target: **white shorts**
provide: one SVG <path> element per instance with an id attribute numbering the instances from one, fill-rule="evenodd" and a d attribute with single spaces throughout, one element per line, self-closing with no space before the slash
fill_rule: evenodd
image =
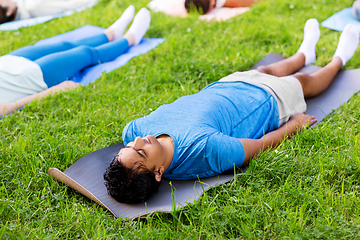
<path id="1" fill-rule="evenodd" d="M 276 100 L 278 105 L 279 117 L 279 126 L 288 121 L 290 117 L 296 114 L 296 113 L 305 112 L 307 108 L 301 84 L 295 77 L 291 76 L 282 77 L 278 77 L 258 72 L 257 70 L 249 70 L 251 71 L 240 72 L 236 72 L 219 80 L 219 82 L 234 82 L 239 81 L 248 83 L 262 88 L 266 90 L 273 95 Z"/>

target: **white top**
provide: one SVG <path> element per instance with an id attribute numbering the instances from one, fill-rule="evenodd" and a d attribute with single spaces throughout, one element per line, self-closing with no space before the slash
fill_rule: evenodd
<path id="1" fill-rule="evenodd" d="M 226 2 L 226 0 L 217 0 L 216 2 L 216 6 L 214 7 L 219 8 L 220 8 L 224 6 Z"/>
<path id="2" fill-rule="evenodd" d="M 25 19 L 35 17 L 55 14 L 64 12 L 68 10 L 75 10 L 82 7 L 86 7 L 85 8 L 93 6 L 98 0 L 17 0 L 17 15 L 16 19 Z"/>
<path id="3" fill-rule="evenodd" d="M 13 102 L 26 96 L 35 94 L 44 90 L 48 88 L 43 79 L 43 75 L 39 65 L 34 62 L 24 58 L 10 55 L 0 56 L 0 102 Z"/>

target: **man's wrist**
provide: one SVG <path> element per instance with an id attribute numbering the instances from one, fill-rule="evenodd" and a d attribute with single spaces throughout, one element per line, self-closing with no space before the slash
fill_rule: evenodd
<path id="1" fill-rule="evenodd" d="M 286 124 L 286 135 L 288 136 L 294 134 L 296 131 L 297 130 L 296 121 L 295 119 L 290 119 Z"/>

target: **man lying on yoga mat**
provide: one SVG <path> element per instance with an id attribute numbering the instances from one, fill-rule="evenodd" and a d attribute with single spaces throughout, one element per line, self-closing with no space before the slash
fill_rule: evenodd
<path id="1" fill-rule="evenodd" d="M 185 0 L 185 7 L 188 13 L 191 9 L 191 4 L 195 7 L 197 11 L 202 13 L 205 14 L 207 13 L 214 8 L 229 7 L 229 8 L 248 7 L 254 4 L 256 0 Z"/>
<path id="2" fill-rule="evenodd" d="M 71 42 L 61 42 L 43 45 L 34 45 L 25 47 L 17 50 L 4 56 L 0 57 L 0 117 L 13 111 L 22 108 L 25 104 L 58 91 L 79 86 L 79 83 L 66 80 L 72 77 L 78 72 L 87 67 L 112 60 L 124 53 L 130 46 L 139 44 L 150 24 L 150 13 L 146 8 L 142 8 L 135 17 L 133 22 L 127 33 L 123 35 L 126 28 L 132 20 L 134 16 L 135 9 L 132 5 L 127 8 L 119 19 L 101 34 Z"/>
<path id="3" fill-rule="evenodd" d="M 352 25 L 347 25 L 342 33 L 334 56 L 329 64 L 312 74 L 298 73 L 291 75 L 305 65 L 316 62 L 315 47 L 320 36 L 319 24 L 316 19 L 311 19 L 306 22 L 304 29 L 304 39 L 297 53 L 289 58 L 251 71 L 234 73 L 206 87 L 198 93 L 182 97 L 170 104 L 161 106 L 148 115 L 132 121 L 125 126 L 122 135 L 126 147 L 121 149 L 104 174 L 105 184 L 110 195 L 120 202 L 135 203 L 146 201 L 158 188 L 163 177 L 177 180 L 210 177 L 246 164 L 261 151 L 275 147 L 285 138 L 295 133 L 297 129 L 301 129 L 311 125 L 318 121 L 315 117 L 303 114 L 307 108 L 304 98 L 316 96 L 326 89 L 339 71 L 353 55 L 357 48 L 359 41 L 359 33 L 356 27 Z"/>

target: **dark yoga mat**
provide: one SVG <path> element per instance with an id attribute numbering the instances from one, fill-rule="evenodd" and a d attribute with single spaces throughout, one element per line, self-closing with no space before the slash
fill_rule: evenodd
<path id="1" fill-rule="evenodd" d="M 109 147 L 101 149 L 84 156 L 63 172 L 55 168 L 51 168 L 47 173 L 60 181 L 61 181 L 96 202 L 105 207 L 117 217 L 123 219 L 134 218 L 154 212 L 168 212 L 185 206 L 189 203 L 192 203 L 210 188 L 229 181 L 234 177 L 234 172 L 227 173 L 212 177 L 199 180 L 171 181 L 164 178 L 158 192 L 145 203 L 137 204 L 127 204 L 119 203 L 107 194 L 106 188 L 104 184 L 103 175 L 113 158 L 123 146 L 122 142 Z M 360 90 L 360 81 L 357 76 L 360 76 L 360 69 L 341 71 L 328 89 L 318 97 L 307 99 L 308 109 L 306 113 L 316 116 L 319 123 L 326 116 L 344 103 L 348 101 L 353 94 Z M 252 68 L 269 64 L 284 59 L 281 55 L 272 53 L 266 56 Z M 303 68 L 301 72 L 311 73 L 321 67 L 311 65 Z M 238 175 L 246 171 L 246 167 L 238 170 Z"/>

